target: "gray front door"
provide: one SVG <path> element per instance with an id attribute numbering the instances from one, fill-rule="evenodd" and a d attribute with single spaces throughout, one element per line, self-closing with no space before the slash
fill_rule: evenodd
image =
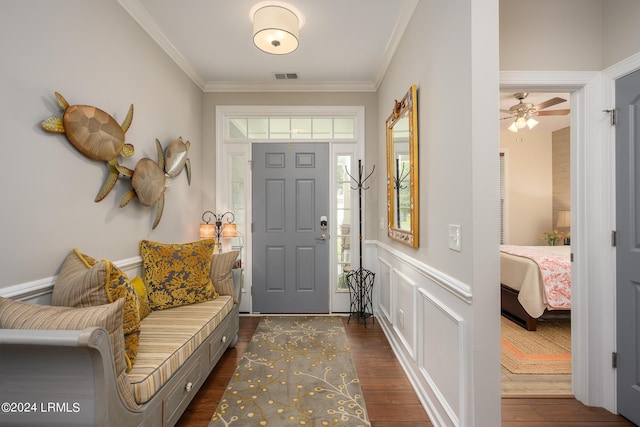
<path id="1" fill-rule="evenodd" d="M 620 414 L 640 425 L 640 355 L 638 349 L 640 345 L 640 157 L 640 71 L 619 79 L 616 83 L 616 200 L 617 247 L 616 249 L 617 271 L 616 297 L 617 303 L 617 409 Z"/>
<path id="2" fill-rule="evenodd" d="M 252 145 L 253 260 L 252 271 L 252 311 L 262 313 L 329 313 L 329 237 L 330 223 L 324 230 L 320 220 L 329 217 L 328 185 L 329 179 L 329 148 L 327 143 L 257 144 Z"/>

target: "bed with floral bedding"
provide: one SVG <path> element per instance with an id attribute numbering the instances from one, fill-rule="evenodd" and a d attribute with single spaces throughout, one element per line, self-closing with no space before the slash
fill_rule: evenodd
<path id="1" fill-rule="evenodd" d="M 529 246 L 501 245 L 500 250 L 501 285 L 501 307 L 504 315 L 521 324 L 529 330 L 535 330 L 537 326 L 537 319 L 547 313 L 567 314 L 571 307 L 571 273 L 570 246 Z"/>

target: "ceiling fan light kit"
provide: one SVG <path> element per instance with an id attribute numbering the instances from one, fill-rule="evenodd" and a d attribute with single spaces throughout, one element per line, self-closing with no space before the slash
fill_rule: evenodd
<path id="1" fill-rule="evenodd" d="M 258 8 L 253 14 L 253 40 L 255 45 L 261 50 L 267 53 L 278 55 L 282 55 L 290 53 L 296 50 L 299 44 L 298 38 L 300 22 L 298 16 L 291 10 L 281 5 L 268 5 Z"/>
<path id="2" fill-rule="evenodd" d="M 546 108 L 566 101 L 565 99 L 557 97 L 548 100 L 537 105 L 523 102 L 529 93 L 515 93 L 514 97 L 520 102 L 506 110 L 500 111 L 510 115 L 501 119 L 514 119 L 513 123 L 508 128 L 509 131 L 516 132 L 527 127 L 532 130 L 539 122 L 532 117 L 535 116 L 567 115 L 571 111 L 568 109 L 558 110 L 540 111 Z"/>
<path id="3" fill-rule="evenodd" d="M 524 117 L 518 117 L 507 129 L 513 132 L 518 132 L 518 130 L 523 129 L 526 127 L 530 128 L 528 129 L 533 129 L 539 122 L 532 118 L 531 117 L 527 119 Z"/>

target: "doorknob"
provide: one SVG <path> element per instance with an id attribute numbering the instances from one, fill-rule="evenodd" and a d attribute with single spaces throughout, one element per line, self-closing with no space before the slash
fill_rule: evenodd
<path id="1" fill-rule="evenodd" d="M 328 239 L 328 236 L 326 234 L 323 234 L 318 238 L 315 239 L 318 240 L 324 241 Z"/>

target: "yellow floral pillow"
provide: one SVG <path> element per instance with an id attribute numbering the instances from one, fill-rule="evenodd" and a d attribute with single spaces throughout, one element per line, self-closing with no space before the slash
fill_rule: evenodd
<path id="1" fill-rule="evenodd" d="M 135 291 L 136 295 L 138 299 L 140 311 L 140 320 L 141 320 L 148 316 L 151 311 L 148 298 L 146 287 L 141 277 L 137 276 L 130 281 Z"/>
<path id="2" fill-rule="evenodd" d="M 122 298 L 125 299 L 123 317 L 123 328 L 128 372 L 135 361 L 138 349 L 140 329 L 139 303 L 134 290 L 126 274 L 119 268 L 108 260 L 99 261 L 74 249 L 65 259 L 52 292 L 52 305 L 72 307 L 87 307 L 108 304 Z M 92 274 L 93 271 L 100 272 L 100 275 Z M 100 266 L 98 270 L 93 269 Z"/>
<path id="3" fill-rule="evenodd" d="M 157 310 L 212 300 L 218 296 L 210 277 L 212 257 L 215 246 L 214 240 L 209 239 L 183 244 L 167 244 L 145 240 L 140 240 L 140 254 L 143 260 L 142 271 L 151 310 Z"/>

